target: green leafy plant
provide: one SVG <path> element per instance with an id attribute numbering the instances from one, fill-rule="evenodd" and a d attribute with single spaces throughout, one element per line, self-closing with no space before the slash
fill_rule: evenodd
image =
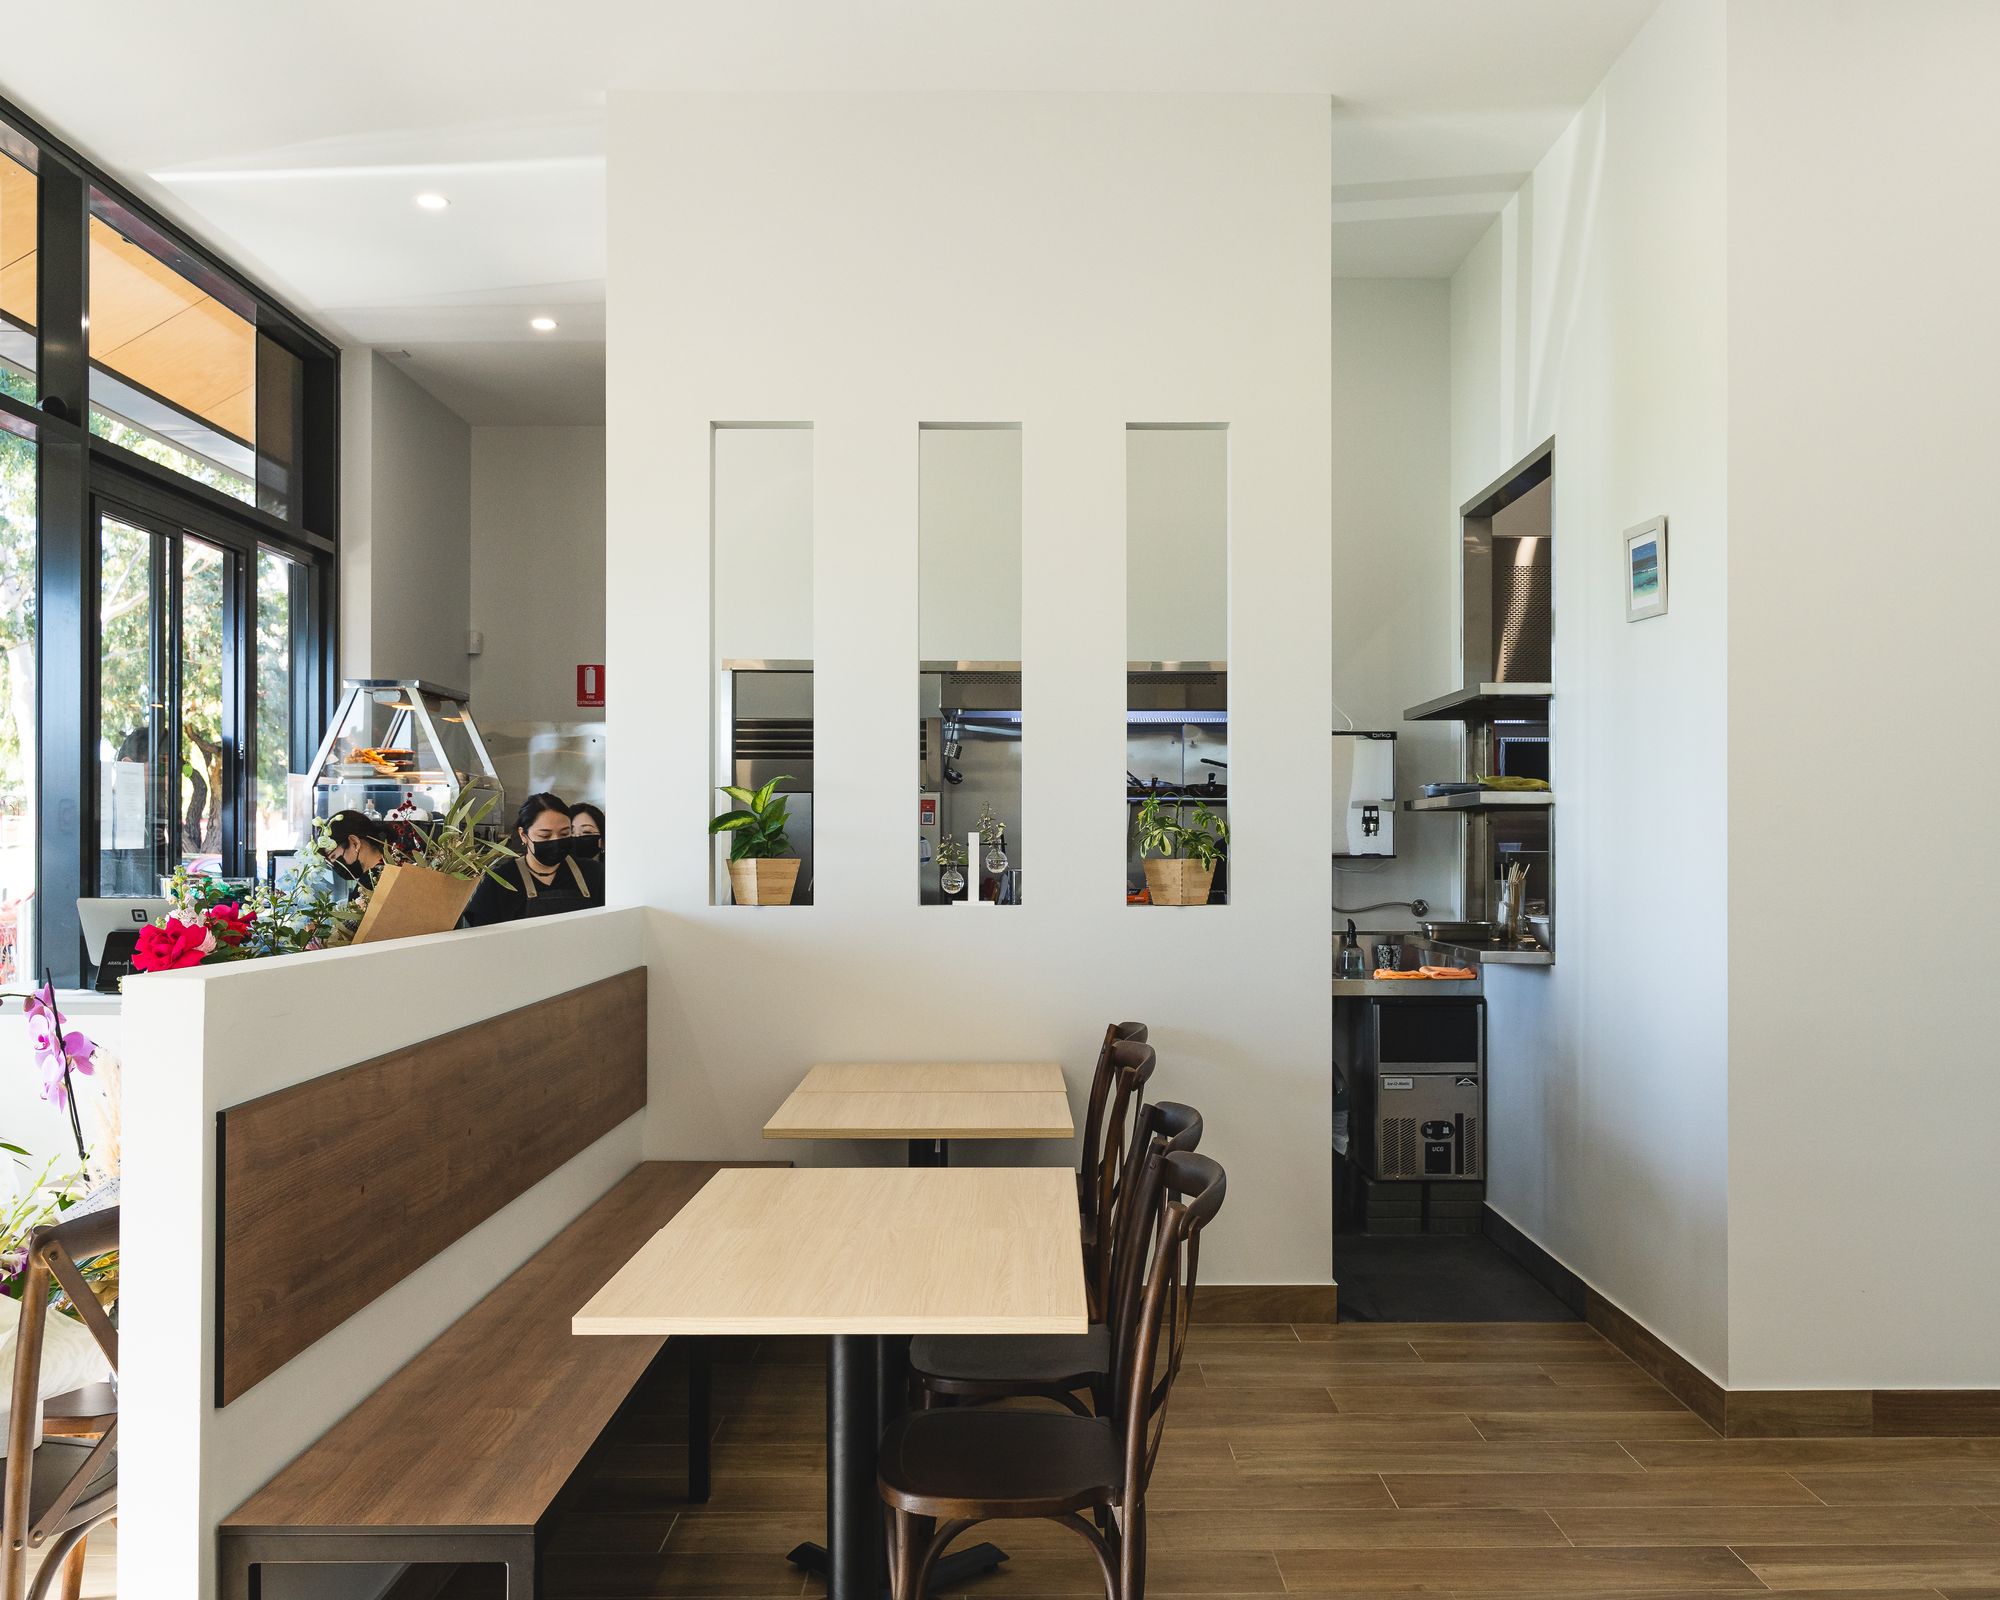
<path id="1" fill-rule="evenodd" d="M 1200 799 L 1150 794 L 1141 802 L 1133 826 L 1143 855 L 1149 853 L 1168 859 L 1179 857 L 1209 868 L 1226 856 L 1229 838 L 1228 823 L 1210 811 Z"/>
<path id="2" fill-rule="evenodd" d="M 712 818 L 708 831 L 712 835 L 730 833 L 730 860 L 735 861 L 778 858 L 794 853 L 785 828 L 788 820 L 787 801 L 775 794 L 777 784 L 789 780 L 789 775 L 778 775 L 755 791 L 736 786 L 724 786 L 720 789 L 742 808 Z"/>
<path id="3" fill-rule="evenodd" d="M 945 838 L 940 840 L 936 848 L 936 863 L 941 868 L 963 867 L 966 863 L 967 853 L 965 843 L 955 838 Z"/>

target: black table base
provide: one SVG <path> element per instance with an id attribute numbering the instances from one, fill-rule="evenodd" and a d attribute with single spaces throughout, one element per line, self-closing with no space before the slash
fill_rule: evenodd
<path id="1" fill-rule="evenodd" d="M 877 1447 L 882 1434 L 902 1413 L 908 1370 L 908 1337 L 841 1334 L 829 1338 L 827 1385 L 828 1547 L 803 1542 L 788 1554 L 790 1564 L 827 1576 L 831 1600 L 876 1600 L 887 1591 L 886 1520 L 877 1482 Z M 1008 1557 L 993 1544 L 983 1543 L 945 1557 L 936 1565 L 934 1585 L 945 1588 L 970 1576 L 995 1569 Z"/>

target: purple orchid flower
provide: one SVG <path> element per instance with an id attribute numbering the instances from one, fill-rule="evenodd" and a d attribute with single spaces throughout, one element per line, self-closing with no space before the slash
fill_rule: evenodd
<path id="1" fill-rule="evenodd" d="M 24 1001 L 24 1014 L 28 1020 L 35 1057 L 43 1075 L 42 1096 L 60 1108 L 68 1106 L 70 1074 L 94 1074 L 95 1043 L 82 1031 L 63 1031 L 52 983 L 46 983 Z"/>

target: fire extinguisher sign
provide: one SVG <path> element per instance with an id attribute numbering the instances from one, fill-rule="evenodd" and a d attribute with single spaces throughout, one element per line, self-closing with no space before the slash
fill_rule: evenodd
<path id="1" fill-rule="evenodd" d="M 581 708 L 605 706 L 605 668 L 603 664 L 579 664 L 576 669 L 576 704 Z"/>

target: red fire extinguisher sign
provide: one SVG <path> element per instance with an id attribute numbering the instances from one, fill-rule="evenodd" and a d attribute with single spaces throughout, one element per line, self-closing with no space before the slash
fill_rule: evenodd
<path id="1" fill-rule="evenodd" d="M 579 707 L 601 707 L 605 706 L 604 681 L 605 668 L 603 664 L 579 664 L 576 669 L 576 702 Z"/>

